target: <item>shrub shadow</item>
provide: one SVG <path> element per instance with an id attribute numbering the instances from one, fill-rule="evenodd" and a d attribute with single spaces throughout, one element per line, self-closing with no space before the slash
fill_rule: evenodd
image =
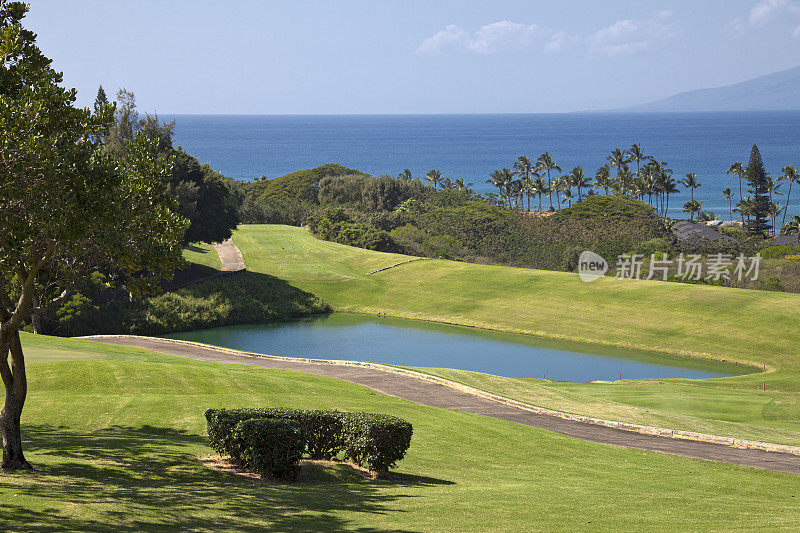
<path id="1" fill-rule="evenodd" d="M 373 515 L 375 524 L 385 514 L 403 512 L 394 507 L 397 501 L 421 495 L 386 493 L 386 486 L 405 487 L 452 484 L 448 481 L 397 473 L 387 480 L 346 479 L 340 482 L 266 483 L 243 479 L 205 468 L 196 457 L 199 453 L 210 452 L 203 437 L 182 430 L 145 426 L 136 428 L 120 426 L 89 432 L 78 432 L 65 427 L 25 426 L 23 433 L 28 457 L 37 469 L 34 473 L 15 473 L 0 475 L 0 486 L 17 494 L 52 502 L 48 508 L 36 510 L 9 502 L 0 516 L 0 530 L 53 531 L 57 530 L 108 531 L 131 530 L 143 531 L 232 529 L 241 531 L 286 530 L 321 531 L 355 529 L 342 512 Z M 362 531 L 384 531 L 375 527 L 355 530 Z"/>

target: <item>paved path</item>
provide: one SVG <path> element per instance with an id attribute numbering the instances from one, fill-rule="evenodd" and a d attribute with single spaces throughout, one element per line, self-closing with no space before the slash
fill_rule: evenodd
<path id="1" fill-rule="evenodd" d="M 701 459 L 724 462 L 764 469 L 800 474 L 800 456 L 691 440 L 685 440 L 644 434 L 541 414 L 441 384 L 373 366 L 361 366 L 285 358 L 259 357 L 229 350 L 222 351 L 211 347 L 176 342 L 166 339 L 121 336 L 117 337 L 86 337 L 92 340 L 113 344 L 138 347 L 161 353 L 200 360 L 250 365 L 291 370 L 339 379 L 361 385 L 386 394 L 421 404 L 480 414 L 548 430 L 589 441 L 619 446 L 636 448 Z"/>
<path id="2" fill-rule="evenodd" d="M 241 252 L 231 239 L 228 239 L 220 243 L 214 243 L 213 245 L 219 256 L 221 263 L 221 271 L 238 271 L 245 270 L 245 263 Z"/>

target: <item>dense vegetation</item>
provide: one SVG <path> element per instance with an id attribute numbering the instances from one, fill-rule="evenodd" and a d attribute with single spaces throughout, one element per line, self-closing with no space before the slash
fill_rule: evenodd
<path id="1" fill-rule="evenodd" d="M 307 452 L 312 459 L 330 459 L 341 453 L 349 460 L 360 466 L 365 467 L 379 477 L 383 476 L 404 457 L 410 445 L 413 430 L 411 424 L 404 420 L 387 415 L 333 411 L 312 411 L 293 409 L 208 409 L 206 415 L 210 444 L 217 452 L 229 455 L 233 462 L 249 466 L 247 457 L 258 457 L 256 464 L 274 465 L 277 461 L 272 451 L 260 449 L 251 441 L 258 439 L 269 447 L 272 442 L 267 443 L 268 435 L 261 435 L 262 431 L 267 432 L 270 426 L 251 428 L 247 431 L 241 431 L 242 424 L 255 419 L 277 421 L 289 421 L 296 425 L 296 429 L 272 423 L 270 427 L 285 434 L 289 443 L 287 451 L 295 451 L 295 441 L 300 440 L 299 452 Z M 299 456 L 289 452 L 287 458 L 276 467 L 281 473 L 265 470 L 268 475 L 288 474 L 290 478 L 296 475 Z"/>
<path id="2" fill-rule="evenodd" d="M 49 334 L 68 336 L 96 334 L 129 334 L 152 335 L 230 325 L 273 321 L 329 312 L 330 308 L 325 302 L 272 276 L 247 272 L 220 277 L 143 299 L 130 300 L 123 291 L 107 290 L 104 276 L 96 274 L 92 277 L 93 282 L 86 285 L 53 314 L 42 317 L 42 330 Z"/>
<path id="3" fill-rule="evenodd" d="M 327 166 L 302 172 L 304 186 L 298 187 L 297 173 L 281 183 L 280 178 L 252 188 L 257 191 L 266 190 L 271 198 L 303 198 L 285 212 L 246 219 L 253 222 L 282 223 L 307 224 L 320 238 L 363 248 L 413 255 L 553 269 L 572 268 L 580 250 L 589 248 L 613 257 L 633 249 L 638 243 L 659 239 L 669 240 L 669 232 L 654 209 L 645 203 L 622 196 L 607 197 L 596 195 L 550 216 L 538 215 L 504 207 L 502 202 L 491 196 L 479 195 L 467 188 L 436 189 L 425 185 L 420 180 L 371 176 L 335 166 Z M 337 174 L 318 177 L 332 168 L 337 169 Z"/>
<path id="4" fill-rule="evenodd" d="M 195 157 L 187 153 L 180 147 L 173 147 L 174 122 L 162 123 L 157 116 L 146 115 L 140 119 L 132 92 L 120 89 L 117 94 L 117 100 L 114 104 L 114 119 L 100 139 L 105 151 L 118 161 L 124 161 L 130 157 L 129 141 L 137 134 L 153 140 L 152 146 L 147 155 L 152 161 L 168 161 L 172 174 L 163 186 L 177 202 L 177 212 L 191 223 L 184 236 L 184 243 L 201 242 L 219 242 L 229 238 L 239 222 L 239 207 L 241 200 L 241 192 L 239 183 L 216 172 L 207 164 L 201 165 Z M 101 85 L 96 101 L 96 109 L 100 109 L 106 98 Z"/>

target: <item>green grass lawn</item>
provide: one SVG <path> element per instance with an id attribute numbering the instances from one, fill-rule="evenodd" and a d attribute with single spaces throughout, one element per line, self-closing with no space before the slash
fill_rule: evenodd
<path id="1" fill-rule="evenodd" d="M 661 282 L 602 279 L 589 284 L 581 282 L 576 274 L 473 264 L 440 260 L 416 261 L 366 277 L 367 272 L 402 261 L 407 257 L 359 249 L 317 240 L 306 230 L 292 226 L 242 226 L 233 236 L 243 253 L 249 270 L 273 275 L 300 289 L 321 297 L 338 310 L 392 315 L 656 351 L 712 359 L 745 362 L 760 367 L 766 363 L 769 372 L 709 380 L 642 380 L 603 384 L 575 384 L 501 378 L 467 372 L 444 370 L 438 372 L 463 382 L 541 406 L 607 418 L 791 444 L 800 444 L 800 350 L 795 329 L 800 322 L 800 295 Z M 763 381 L 768 391 L 761 392 Z"/>
<path id="2" fill-rule="evenodd" d="M 85 341 L 24 335 L 22 340 L 28 354 L 30 390 L 23 418 L 23 434 L 27 455 L 37 472 L 0 475 L 1 530 L 259 530 L 462 530 L 689 529 L 794 529 L 800 517 L 798 476 L 591 443 L 492 418 L 417 405 L 341 381 L 285 371 L 196 361 Z M 204 409 L 228 406 L 273 406 L 359 410 L 392 414 L 412 421 L 415 430 L 411 448 L 394 481 L 367 481 L 334 468 L 305 483 L 269 484 L 244 480 L 205 469 L 196 457 L 211 452 L 204 442 Z M 52 361 L 54 353 L 63 353 L 70 361 Z"/>
<path id="3" fill-rule="evenodd" d="M 221 269 L 221 263 L 218 255 L 214 247 L 209 244 L 200 242 L 202 243 L 193 243 L 183 248 L 183 256 L 188 262 L 202 265 L 217 270 Z"/>

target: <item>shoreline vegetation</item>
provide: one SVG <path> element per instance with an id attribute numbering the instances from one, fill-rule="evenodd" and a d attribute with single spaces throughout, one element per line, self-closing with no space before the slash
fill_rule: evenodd
<path id="1" fill-rule="evenodd" d="M 739 376 L 701 380 L 625 380 L 617 382 L 580 384 L 532 379 L 502 378 L 474 372 L 443 369 L 422 369 L 465 384 L 542 407 L 634 423 L 794 445 L 800 444 L 800 405 L 800 371 L 790 324 L 799 319 L 796 295 L 762 291 L 736 291 L 723 287 L 606 278 L 586 285 L 575 274 L 438 260 L 414 262 L 367 277 L 366 272 L 402 261 L 405 256 L 359 249 L 319 240 L 301 227 L 241 226 L 233 235 L 251 271 L 279 273 L 288 283 L 326 300 L 335 310 L 427 320 L 512 332 L 742 363 L 766 371 Z"/>

